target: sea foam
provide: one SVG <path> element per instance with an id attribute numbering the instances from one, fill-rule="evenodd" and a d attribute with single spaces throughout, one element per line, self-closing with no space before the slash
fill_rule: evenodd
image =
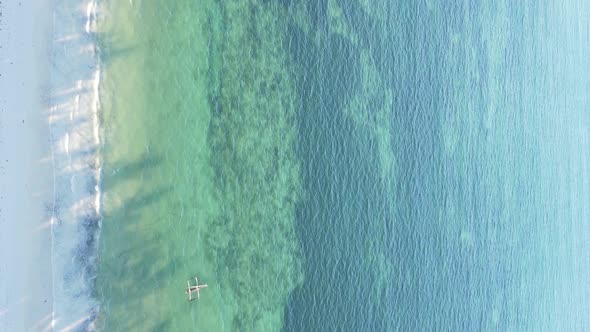
<path id="1" fill-rule="evenodd" d="M 98 303 L 95 297 L 96 257 L 98 238 L 101 222 L 100 160 L 99 89 L 101 70 L 94 36 L 97 14 L 97 4 L 95 0 L 68 0 L 55 5 L 53 16 L 53 37 L 51 53 L 51 97 L 48 111 L 53 169 L 53 201 L 48 203 L 51 222 L 52 245 L 51 249 L 53 290 L 52 329 L 62 331 L 95 330 L 94 323 L 98 314 Z"/>

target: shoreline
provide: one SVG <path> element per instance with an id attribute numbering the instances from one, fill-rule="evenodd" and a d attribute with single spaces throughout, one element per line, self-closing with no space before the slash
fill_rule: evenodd
<path id="1" fill-rule="evenodd" d="M 68 0 L 58 4 L 44 0 L 33 3 L 2 4 L 2 31 L 0 31 L 2 50 L 0 86 L 0 156 L 3 162 L 0 171 L 1 200 L 0 205 L 0 305 L 0 330 L 15 331 L 94 330 L 94 322 L 98 313 L 98 302 L 93 298 L 96 273 L 95 257 L 101 220 L 100 213 L 100 179 L 98 97 L 100 70 L 93 34 L 96 16 L 96 1 Z"/>
<path id="2" fill-rule="evenodd" d="M 93 295 L 96 275 L 96 254 L 101 221 L 100 200 L 99 118 L 98 120 L 100 71 L 93 33 L 95 28 L 96 12 L 96 0 L 69 0 L 53 9 L 54 28 L 51 55 L 51 106 L 49 110 L 49 125 L 52 144 L 51 154 L 53 160 L 55 196 L 52 220 L 52 265 L 54 269 L 54 294 L 53 329 L 58 330 L 94 330 L 94 322 L 98 314 L 98 303 Z"/>

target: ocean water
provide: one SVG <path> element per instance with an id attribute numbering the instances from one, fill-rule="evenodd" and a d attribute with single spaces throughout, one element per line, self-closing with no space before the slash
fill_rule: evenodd
<path id="1" fill-rule="evenodd" d="M 100 48 L 103 199 L 96 294 L 101 304 L 98 326 L 103 331 L 230 331 L 551 330 L 580 330 L 590 325 L 590 224 L 589 150 L 590 87 L 590 3 L 583 1 L 421 1 L 347 0 L 281 1 L 100 0 L 97 41 Z M 196 275 L 207 285 L 198 301 L 186 302 L 186 281 Z"/>

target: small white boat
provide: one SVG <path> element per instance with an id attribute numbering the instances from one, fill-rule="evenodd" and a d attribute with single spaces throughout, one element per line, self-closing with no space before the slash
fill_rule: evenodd
<path id="1" fill-rule="evenodd" d="M 188 301 L 191 301 L 195 299 L 191 296 L 195 291 L 197 294 L 197 299 L 201 298 L 200 297 L 200 290 L 207 287 L 209 285 L 205 284 L 199 285 L 199 283 L 197 278 L 195 275 L 195 285 L 193 286 L 191 285 L 189 280 L 187 280 L 187 286 L 188 286 L 185 292 L 188 296 Z"/>

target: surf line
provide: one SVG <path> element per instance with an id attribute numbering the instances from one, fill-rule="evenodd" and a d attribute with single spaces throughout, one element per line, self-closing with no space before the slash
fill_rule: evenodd
<path id="1" fill-rule="evenodd" d="M 95 323 L 99 310 L 99 304 L 93 293 L 96 277 L 96 259 L 100 230 L 102 226 L 102 171 L 100 154 L 101 140 L 100 117 L 100 96 L 101 68 L 98 46 L 95 39 L 98 14 L 98 4 L 96 0 L 68 0 L 66 5 L 56 5 L 53 9 L 53 32 L 51 46 L 51 96 L 49 101 L 49 129 L 53 184 L 52 197 L 49 203 L 50 215 L 52 287 L 53 293 L 50 329 L 55 330 L 74 329 L 95 330 Z M 86 20 L 80 20 L 79 16 L 84 16 Z"/>

